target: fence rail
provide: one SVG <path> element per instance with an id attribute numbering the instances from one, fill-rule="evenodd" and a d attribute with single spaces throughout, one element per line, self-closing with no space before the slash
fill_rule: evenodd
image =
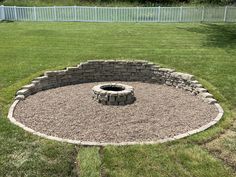
<path id="1" fill-rule="evenodd" d="M 5 6 L 0 6 L 0 19 L 4 20 L 19 21 L 70 21 L 93 22 L 236 22 L 236 7 L 229 6 L 223 7 L 157 7 L 96 7 L 74 6 L 62 6 L 40 7 L 27 7 Z"/>

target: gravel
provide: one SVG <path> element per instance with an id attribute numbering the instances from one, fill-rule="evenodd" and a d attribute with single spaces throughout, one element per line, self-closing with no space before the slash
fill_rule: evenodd
<path id="1" fill-rule="evenodd" d="M 183 90 L 163 85 L 135 82 L 120 82 L 134 87 L 136 100 L 132 105 L 118 106 L 113 106 L 103 105 L 97 102 L 92 99 L 92 87 L 101 83 L 89 83 L 74 85 L 43 91 L 30 96 L 24 100 L 19 102 L 15 109 L 14 116 L 16 120 L 37 131 L 45 134 L 62 138 L 85 141 L 106 142 L 148 141 L 154 141 L 163 138 L 171 137 L 200 127 L 206 124 L 215 118 L 218 112 L 215 106 L 203 102 L 201 98 Z"/>

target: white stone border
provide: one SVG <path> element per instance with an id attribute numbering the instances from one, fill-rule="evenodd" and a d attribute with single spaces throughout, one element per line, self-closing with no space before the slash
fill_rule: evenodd
<path id="1" fill-rule="evenodd" d="M 129 142 L 111 143 L 91 142 L 75 140 L 59 138 L 60 137 L 51 136 L 38 132 L 32 129 L 17 121 L 16 120 L 13 116 L 16 105 L 18 104 L 20 100 L 15 100 L 11 106 L 8 113 L 8 117 L 9 119 L 12 123 L 33 134 L 47 139 L 74 144 L 92 146 L 104 146 L 108 145 L 121 146 L 126 145 L 145 144 L 155 144 L 162 143 L 166 142 L 180 139 L 203 131 L 216 124 L 223 116 L 224 112 L 222 108 L 218 103 L 214 103 L 218 111 L 218 115 L 215 118 L 215 119 L 205 125 L 201 126 L 200 128 L 189 131 L 188 132 L 177 135 L 172 138 L 158 139 L 160 140 L 152 141 L 142 141 L 144 142 L 139 141 Z"/>

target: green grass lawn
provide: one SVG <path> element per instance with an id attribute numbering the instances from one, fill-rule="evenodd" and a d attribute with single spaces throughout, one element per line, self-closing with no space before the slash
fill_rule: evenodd
<path id="1" fill-rule="evenodd" d="M 231 125 L 235 116 L 236 100 L 236 24 L 180 24 L 124 23 L 47 23 L 1 22 L 0 27 L 0 101 L 2 118 L 0 118 L 0 176 L 74 176 L 78 174 L 82 176 L 164 176 L 235 176 L 232 166 L 227 163 L 227 159 L 221 158 L 214 153 L 211 147 L 211 140 L 216 138 Z M 94 148 L 78 147 L 73 145 L 46 140 L 32 135 L 9 123 L 6 117 L 9 106 L 13 99 L 16 91 L 22 86 L 38 75 L 42 74 L 44 70 L 60 69 L 77 64 L 88 59 L 144 59 L 181 71 L 193 74 L 213 93 L 223 106 L 226 112 L 224 118 L 217 126 L 197 135 L 175 142 L 158 145 L 146 145 L 142 146 Z M 235 146 L 236 140 L 235 136 L 230 136 L 229 145 L 221 146 L 221 143 L 215 143 L 214 147 L 235 155 Z"/>

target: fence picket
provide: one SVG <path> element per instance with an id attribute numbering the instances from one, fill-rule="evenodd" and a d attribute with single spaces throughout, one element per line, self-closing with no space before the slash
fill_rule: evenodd
<path id="1" fill-rule="evenodd" d="M 5 9 L 3 5 L 1 5 L 1 11 L 0 15 L 1 13 L 1 18 L 0 19 L 5 19 Z"/>
<path id="2" fill-rule="evenodd" d="M 14 15 L 16 22 L 18 20 L 17 15 L 16 6 L 14 6 Z"/>
<path id="3" fill-rule="evenodd" d="M 202 12 L 202 21 L 201 19 L 202 23 L 204 21 L 205 11 L 205 7 L 203 7 Z"/>
<path id="4" fill-rule="evenodd" d="M 228 9 L 227 5 L 225 8 L 224 15 L 224 22 L 226 22 L 227 18 L 227 7 Z"/>
<path id="5" fill-rule="evenodd" d="M 181 5 L 180 10 L 180 22 L 182 22 L 183 11 L 183 7 Z"/>

